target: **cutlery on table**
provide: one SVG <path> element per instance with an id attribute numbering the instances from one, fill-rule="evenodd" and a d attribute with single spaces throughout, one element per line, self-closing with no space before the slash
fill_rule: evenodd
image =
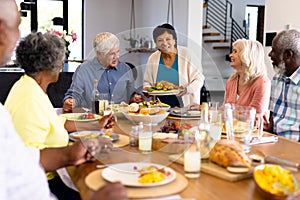
<path id="1" fill-rule="evenodd" d="M 300 169 L 300 164 L 295 162 L 290 161 L 283 159 L 268 155 L 266 155 L 262 152 L 258 150 L 251 150 L 249 157 L 254 161 L 260 162 L 263 163 L 272 163 L 281 164 L 289 167 L 290 170 L 291 168 L 291 167 L 298 171 L 299 167 Z"/>

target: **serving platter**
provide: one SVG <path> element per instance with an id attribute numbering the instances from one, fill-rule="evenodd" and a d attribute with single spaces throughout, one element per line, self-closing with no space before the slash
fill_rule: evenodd
<path id="1" fill-rule="evenodd" d="M 149 92 L 146 90 L 142 91 L 145 93 L 148 93 L 149 95 L 158 96 L 164 96 L 171 95 L 175 95 L 179 94 L 181 90 L 177 89 L 172 89 L 174 90 L 154 90 L 150 92 Z"/>

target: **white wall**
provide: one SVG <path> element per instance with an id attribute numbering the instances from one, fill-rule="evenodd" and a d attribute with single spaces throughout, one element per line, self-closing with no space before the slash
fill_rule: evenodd
<path id="1" fill-rule="evenodd" d="M 85 57 L 87 57 L 92 48 L 92 41 L 95 35 L 100 32 L 109 31 L 115 34 L 124 34 L 129 36 L 131 7 L 131 0 L 87 0 L 85 3 L 85 42 Z M 148 34 L 149 39 L 152 39 L 152 32 L 153 28 L 160 24 L 167 22 L 167 18 L 168 0 L 135 0 L 135 26 L 137 29 L 141 29 Z M 185 36 L 187 35 L 187 23 L 188 17 L 187 12 L 188 0 L 174 0 L 174 26 L 178 34 Z M 171 23 L 171 17 L 169 23 Z M 120 41 L 126 43 L 125 41 Z M 183 42 L 187 42 L 183 40 Z"/>
<path id="2" fill-rule="evenodd" d="M 296 29 L 300 30 L 300 22 L 299 17 L 300 17 L 299 13 L 300 1 L 296 0 L 286 0 L 283 2 L 279 0 L 265 0 L 265 33 L 272 32 L 279 32 L 287 28 L 287 25 L 290 25 L 290 29 Z M 270 58 L 266 55 L 270 52 L 271 48 L 272 47 L 265 47 L 266 59 L 266 63 L 268 67 L 269 76 L 270 78 L 274 74 L 273 69 Z"/>

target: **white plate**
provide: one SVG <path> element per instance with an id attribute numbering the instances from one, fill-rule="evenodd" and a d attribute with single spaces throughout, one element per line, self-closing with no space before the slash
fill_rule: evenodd
<path id="1" fill-rule="evenodd" d="M 150 95 L 163 96 L 172 95 L 176 95 L 180 93 L 180 90 L 175 90 L 175 89 L 173 90 L 166 90 L 168 91 L 160 90 L 155 90 L 151 92 L 149 92 L 145 90 L 142 92 L 148 93 Z"/>
<path id="2" fill-rule="evenodd" d="M 101 117 L 100 115 L 94 114 L 94 118 L 90 119 L 80 119 L 80 116 L 84 115 L 82 114 L 87 114 L 85 113 L 68 113 L 64 114 L 58 115 L 64 117 L 68 120 L 77 121 L 83 122 L 94 121 L 100 119 Z"/>
<path id="3" fill-rule="evenodd" d="M 188 110 L 185 108 L 171 108 L 170 111 L 170 115 L 183 118 L 197 118 L 201 116 L 201 111 L 195 110 Z"/>
<path id="4" fill-rule="evenodd" d="M 153 105 L 149 107 L 152 108 L 156 108 L 167 111 L 172 107 L 168 106 L 170 105 L 166 106 Z"/>
<path id="5" fill-rule="evenodd" d="M 105 136 L 105 132 L 101 131 L 83 131 L 85 132 L 89 132 L 93 135 L 96 135 Z M 113 142 L 117 141 L 119 139 L 119 135 L 115 133 L 111 133 L 110 140 Z M 73 132 L 69 134 L 69 138 L 71 141 L 75 141 L 79 139 L 73 137 L 73 135 L 80 133 L 78 132 Z M 83 132 L 82 130 L 81 132 Z"/>
<path id="6" fill-rule="evenodd" d="M 102 177 L 106 180 L 110 182 L 114 182 L 119 181 L 126 186 L 139 187 L 151 187 L 163 185 L 167 184 L 175 180 L 176 176 L 176 172 L 172 169 L 168 167 L 166 167 L 162 165 L 150 163 L 144 163 L 140 162 L 142 163 L 123 163 L 111 165 L 107 168 L 103 170 L 102 175 Z M 143 168 L 151 165 L 156 166 L 159 168 L 163 168 L 167 171 L 170 172 L 170 175 L 166 177 L 164 181 L 153 183 L 140 183 L 138 182 L 140 174 L 137 170 L 138 169 L 139 170 Z"/>

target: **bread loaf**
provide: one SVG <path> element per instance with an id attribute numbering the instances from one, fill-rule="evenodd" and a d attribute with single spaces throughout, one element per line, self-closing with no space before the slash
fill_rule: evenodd
<path id="1" fill-rule="evenodd" d="M 210 154 L 210 159 L 211 161 L 224 167 L 250 167 L 251 163 L 251 161 L 248 156 L 247 156 L 243 150 L 242 146 L 237 142 L 224 139 L 218 141 L 211 151 Z"/>

